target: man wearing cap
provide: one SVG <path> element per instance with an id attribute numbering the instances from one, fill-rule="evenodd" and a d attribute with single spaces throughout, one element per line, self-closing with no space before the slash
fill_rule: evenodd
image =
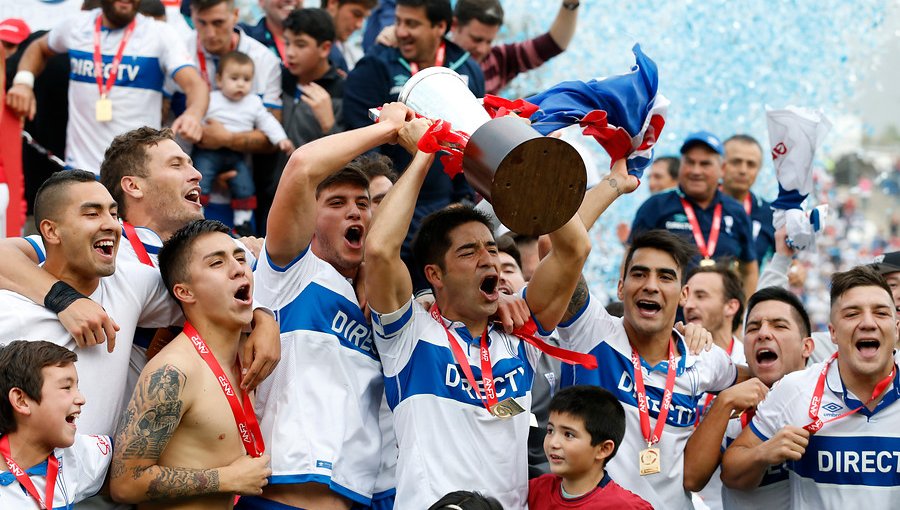
<path id="1" fill-rule="evenodd" d="M 18 50 L 18 45 L 30 35 L 31 31 L 27 24 L 22 19 L 16 18 L 9 18 L 0 22 L 0 43 L 2 43 L 2 55 L 4 59 L 8 58 Z"/>
<path id="2" fill-rule="evenodd" d="M 756 288 L 759 271 L 750 220 L 742 205 L 719 190 L 719 181 L 722 176 L 722 159 L 725 151 L 720 140 L 712 133 L 701 131 L 689 135 L 680 149 L 682 155 L 677 188 L 650 197 L 637 211 L 632 227 L 630 239 L 644 231 L 663 228 L 683 237 L 698 247 L 699 257 L 695 257 L 688 270 L 697 265 L 705 266 L 714 264 L 716 260 L 725 259 L 735 260 L 741 275 L 745 295 L 751 295 Z"/>

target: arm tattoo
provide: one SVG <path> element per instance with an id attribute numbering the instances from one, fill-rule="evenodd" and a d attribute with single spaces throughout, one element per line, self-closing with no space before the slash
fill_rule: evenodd
<path id="1" fill-rule="evenodd" d="M 182 396 L 186 375 L 175 367 L 167 364 L 152 373 L 138 385 L 123 418 L 117 443 L 121 445 L 122 459 L 139 458 L 158 459 L 165 448 L 180 421 L 184 404 Z"/>
<path id="2" fill-rule="evenodd" d="M 151 481 L 147 494 L 150 499 L 178 498 L 219 492 L 219 474 L 217 469 L 206 469 L 202 470 L 175 468 L 158 468 L 159 474 Z"/>
<path id="3" fill-rule="evenodd" d="M 561 322 L 566 322 L 572 319 L 584 306 L 587 303 L 589 292 L 584 276 L 580 275 L 579 280 Z"/>

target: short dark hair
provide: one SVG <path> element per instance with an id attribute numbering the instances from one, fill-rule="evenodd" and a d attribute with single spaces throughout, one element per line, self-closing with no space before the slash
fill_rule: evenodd
<path id="1" fill-rule="evenodd" d="M 147 166 L 149 159 L 147 152 L 148 147 L 157 145 L 164 140 L 175 140 L 173 131 L 169 128 L 157 129 L 146 126 L 116 136 L 105 152 L 103 161 L 100 168 L 100 181 L 107 189 L 118 205 L 118 212 L 120 217 L 127 218 L 125 194 L 121 186 L 121 181 L 125 176 L 149 177 Z"/>
<path id="2" fill-rule="evenodd" d="M 502 25 L 504 16 L 504 12 L 499 0 L 458 0 L 454 9 L 453 14 L 459 26 L 463 26 L 467 24 L 472 20 L 476 20 L 486 25 L 497 26 Z"/>
<path id="3" fill-rule="evenodd" d="M 392 183 L 396 183 L 398 177 L 397 173 L 394 169 L 392 160 L 388 157 L 379 153 L 372 153 L 359 156 L 353 161 L 358 168 L 365 174 L 369 181 L 378 176 L 384 176 Z"/>
<path id="4" fill-rule="evenodd" d="M 366 8 L 371 10 L 378 4 L 378 0 L 338 0 L 338 7 L 342 6 L 346 4 L 356 4 L 361 5 Z M 321 9 L 326 9 L 330 0 L 321 0 Z"/>
<path id="5" fill-rule="evenodd" d="M 721 278 L 723 290 L 723 296 L 726 301 L 733 299 L 739 301 L 739 307 L 735 315 L 732 320 L 732 331 L 739 327 L 742 321 L 745 301 L 745 297 L 741 278 L 730 266 L 730 264 L 720 262 L 711 266 L 701 266 L 693 269 L 686 280 L 688 280 L 695 275 L 701 273 L 713 273 L 718 274 Z"/>
<path id="6" fill-rule="evenodd" d="M 66 348 L 50 342 L 39 340 L 34 341 L 24 340 L 16 340 L 0 348 L 0 392 L 2 396 L 0 400 L 0 434 L 6 434 L 17 430 L 17 425 L 12 405 L 9 399 L 9 392 L 14 388 L 19 388 L 30 398 L 38 403 L 42 400 L 43 375 L 42 368 L 54 366 L 62 367 L 77 361 L 77 354 Z"/>
<path id="7" fill-rule="evenodd" d="M 234 0 L 190 0 L 190 7 L 198 12 L 201 12 L 205 10 L 216 6 L 222 3 L 226 3 L 230 9 L 235 6 Z"/>
<path id="8" fill-rule="evenodd" d="M 314 39 L 318 46 L 327 41 L 334 41 L 336 37 L 336 32 L 333 19 L 329 13 L 323 9 L 311 8 L 294 9 L 283 21 L 283 29 L 297 35 L 305 34 Z"/>
<path id="9" fill-rule="evenodd" d="M 347 166 L 331 174 L 318 184 L 315 196 L 317 198 L 327 189 L 337 185 L 346 184 L 358 186 L 366 190 L 368 189 L 369 181 L 368 177 L 366 176 L 355 162 L 351 161 Z"/>
<path id="10" fill-rule="evenodd" d="M 86 182 L 96 182 L 95 174 L 82 170 L 65 170 L 55 172 L 41 184 L 35 196 L 34 207 L 34 221 L 35 227 L 40 233 L 40 224 L 44 219 L 58 220 L 59 208 L 66 197 L 66 191 L 72 184 Z"/>
<path id="11" fill-rule="evenodd" d="M 884 277 L 872 268 L 871 265 L 861 265 L 844 272 L 837 272 L 833 273 L 831 282 L 830 301 L 832 308 L 842 294 L 856 287 L 869 286 L 875 286 L 884 289 L 893 302 L 892 292 Z"/>
<path id="12" fill-rule="evenodd" d="M 427 509 L 430 510 L 444 510 L 450 508 L 458 508 L 464 510 L 504 510 L 499 501 L 494 498 L 486 496 L 476 492 L 468 491 L 455 491 L 445 495 Z"/>
<path id="13" fill-rule="evenodd" d="M 452 22 L 453 14 L 449 0 L 397 0 L 395 5 L 416 8 L 425 8 L 426 17 L 433 26 L 443 21 L 446 25 L 445 34 L 450 29 Z"/>
<path id="14" fill-rule="evenodd" d="M 723 142 L 723 147 L 728 145 L 731 142 L 738 142 L 755 145 L 759 149 L 762 154 L 763 152 L 762 147 L 758 140 L 752 136 L 748 134 L 739 133 L 731 136 Z"/>
<path id="15" fill-rule="evenodd" d="M 612 301 L 607 304 L 605 308 L 608 314 L 614 317 L 622 318 L 624 315 L 624 303 L 621 301 Z"/>
<path id="16" fill-rule="evenodd" d="M 223 71 L 229 64 L 242 65 L 249 65 L 255 69 L 255 64 L 251 57 L 245 53 L 238 51 L 232 51 L 225 54 L 219 61 L 216 71 L 216 76 L 221 76 Z"/>
<path id="17" fill-rule="evenodd" d="M 459 226 L 472 222 L 477 222 L 484 225 L 491 232 L 491 222 L 485 213 L 468 206 L 450 206 L 429 214 L 424 218 L 420 227 L 413 240 L 412 249 L 417 268 L 421 271 L 428 265 L 435 264 L 442 269 L 445 269 L 444 258 L 451 244 L 450 233 Z"/>
<path id="18" fill-rule="evenodd" d="M 751 296 L 747 302 L 747 315 L 749 316 L 754 307 L 763 302 L 768 301 L 779 301 L 791 307 L 796 320 L 801 328 L 801 332 L 805 338 L 810 336 L 812 328 L 810 319 L 808 314 L 799 298 L 794 294 L 786 289 L 779 287 L 767 287 L 757 291 Z"/>
<path id="19" fill-rule="evenodd" d="M 693 245 L 689 244 L 681 237 L 666 230 L 651 230 L 640 233 L 635 236 L 626 254 L 625 261 L 623 267 L 623 278 L 627 273 L 633 257 L 634 252 L 643 248 L 650 248 L 665 252 L 672 256 L 681 272 L 681 281 L 684 282 L 688 265 L 693 256 L 697 253 Z"/>
<path id="20" fill-rule="evenodd" d="M 665 163 L 667 171 L 672 180 L 678 180 L 680 165 L 680 159 L 672 156 L 662 156 L 664 157 L 655 158 L 654 163 Z"/>
<path id="21" fill-rule="evenodd" d="M 512 257 L 519 268 L 521 270 L 522 265 L 520 252 L 516 244 L 511 235 L 508 233 L 496 238 L 498 251 L 509 255 Z"/>
<path id="22" fill-rule="evenodd" d="M 607 464 L 615 456 L 623 439 L 625 431 L 625 413 L 622 404 L 609 391 L 596 386 L 578 385 L 565 388 L 554 395 L 549 404 L 549 411 L 568 415 L 582 420 L 586 429 L 591 437 L 591 445 L 596 446 L 607 440 L 613 441 L 614 445 L 613 451 L 606 460 Z"/>
<path id="23" fill-rule="evenodd" d="M 163 245 L 158 254 L 158 264 L 163 281 L 170 294 L 180 304 L 173 291 L 175 284 L 191 281 L 188 270 L 193 246 L 197 239 L 206 234 L 215 233 L 223 233 L 229 236 L 231 231 L 226 225 L 216 220 L 201 219 L 192 221 L 175 232 Z"/>
<path id="24" fill-rule="evenodd" d="M 138 6 L 138 12 L 143 15 L 157 18 L 166 16 L 165 6 L 162 4 L 161 0 L 142 0 Z"/>

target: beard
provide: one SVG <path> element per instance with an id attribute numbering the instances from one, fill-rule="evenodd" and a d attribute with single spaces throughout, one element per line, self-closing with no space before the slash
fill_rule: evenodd
<path id="1" fill-rule="evenodd" d="M 131 0 L 133 7 L 132 11 L 127 14 L 121 13 L 116 9 L 115 4 L 116 0 L 101 0 L 101 8 L 103 13 L 107 19 L 114 27 L 119 28 L 126 26 L 136 17 L 139 0 Z"/>

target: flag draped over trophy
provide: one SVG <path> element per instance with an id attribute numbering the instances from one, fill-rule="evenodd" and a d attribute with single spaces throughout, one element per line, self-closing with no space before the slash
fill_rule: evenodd
<path id="1" fill-rule="evenodd" d="M 815 241 L 815 233 L 821 229 L 828 206 L 820 206 L 807 213 L 801 207 L 802 203 L 812 191 L 813 183 L 813 163 L 816 150 L 832 126 L 821 110 L 814 110 L 790 106 L 785 109 L 775 110 L 767 109 L 766 114 L 769 134 L 771 154 L 776 171 L 779 191 L 777 199 L 772 203 L 773 212 L 773 226 L 777 229 L 785 226 L 789 245 L 800 250 L 813 246 Z"/>
<path id="2" fill-rule="evenodd" d="M 583 133 L 594 137 L 608 153 L 614 162 L 626 156 L 629 173 L 640 178 L 644 170 L 652 163 L 653 147 L 661 134 L 669 101 L 658 92 L 658 73 L 656 64 L 641 51 L 640 45 L 634 45 L 633 50 L 636 62 L 629 73 L 587 81 L 565 81 L 527 100 L 540 108 L 531 118 L 532 126 L 544 135 L 577 123 L 584 129 Z"/>

